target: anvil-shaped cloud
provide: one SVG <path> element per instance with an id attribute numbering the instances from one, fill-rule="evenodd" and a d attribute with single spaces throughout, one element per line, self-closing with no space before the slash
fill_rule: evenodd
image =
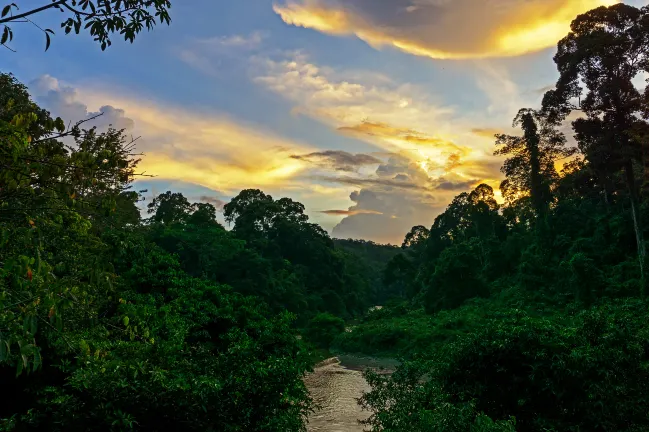
<path id="1" fill-rule="evenodd" d="M 285 0 L 274 5 L 275 12 L 288 24 L 309 28 L 335 35 L 355 35 L 375 47 L 391 46 L 412 54 L 442 59 L 482 58 L 515 56 L 541 50 L 552 46 L 569 31 L 570 22 L 579 14 L 599 6 L 611 6 L 619 0 L 382 0 Z"/>

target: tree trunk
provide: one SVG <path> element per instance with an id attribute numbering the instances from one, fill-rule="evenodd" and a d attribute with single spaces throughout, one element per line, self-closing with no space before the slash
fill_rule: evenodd
<path id="1" fill-rule="evenodd" d="M 605 171 L 601 170 L 599 174 L 599 175 L 601 179 L 603 188 L 604 196 L 604 201 L 607 211 L 609 210 L 610 204 L 610 196 L 611 192 L 609 191 L 612 189 L 610 184 L 610 180 L 608 177 L 607 173 Z"/>
<path id="2" fill-rule="evenodd" d="M 530 114 L 526 114 L 523 119 L 522 126 L 524 132 L 526 143 L 530 156 L 530 191 L 533 208 L 536 214 L 537 222 L 542 222 L 546 215 L 546 197 L 543 190 L 540 159 L 540 139 L 536 123 L 534 119 Z"/>
<path id="3" fill-rule="evenodd" d="M 643 161 L 643 181 L 641 189 L 641 197 L 643 200 L 649 198 L 649 137 L 646 135 L 644 135 L 641 140 L 642 153 Z"/>
<path id="4" fill-rule="evenodd" d="M 635 181 L 635 175 L 634 177 L 632 162 L 629 161 L 625 166 L 625 170 L 627 185 L 629 189 L 632 215 L 637 245 L 637 249 L 641 275 L 641 296 L 644 297 L 645 293 L 645 274 L 644 270 L 646 251 L 643 236 L 642 224 L 640 219 L 638 202 Z"/>

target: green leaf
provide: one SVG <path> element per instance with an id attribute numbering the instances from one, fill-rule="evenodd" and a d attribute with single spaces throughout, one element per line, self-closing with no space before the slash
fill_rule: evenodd
<path id="1" fill-rule="evenodd" d="M 35 349 L 34 352 L 34 356 L 32 370 L 35 371 L 39 369 L 42 363 L 42 359 L 40 354 L 40 350 L 39 349 Z"/>
<path id="2" fill-rule="evenodd" d="M 8 341 L 4 340 L 0 340 L 0 362 L 3 362 L 7 360 L 10 354 L 10 347 Z"/>
<path id="3" fill-rule="evenodd" d="M 127 316 L 126 315 L 123 319 L 123 324 L 128 327 L 129 323 L 129 317 Z"/>
<path id="4" fill-rule="evenodd" d="M 46 46 L 45 51 L 48 51 L 49 48 L 51 43 L 51 39 L 49 33 L 46 32 L 45 34 L 46 38 Z"/>
<path id="5" fill-rule="evenodd" d="M 29 329 L 32 336 L 35 336 L 37 332 L 37 323 L 38 325 L 37 317 L 34 315 L 33 314 L 30 318 L 30 329 Z"/>
<path id="6" fill-rule="evenodd" d="M 0 44 L 4 44 L 8 41 L 9 37 L 9 31 L 10 33 L 9 27 L 5 26 L 3 30 L 2 36 L 0 38 Z"/>

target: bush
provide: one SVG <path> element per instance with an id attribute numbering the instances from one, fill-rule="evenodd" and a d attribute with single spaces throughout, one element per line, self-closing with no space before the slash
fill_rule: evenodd
<path id="1" fill-rule="evenodd" d="M 374 390 L 363 396 L 359 402 L 364 408 L 374 412 L 363 424 L 370 426 L 374 432 L 398 432 L 403 431 L 422 432 L 515 432 L 515 419 L 510 419 L 495 422 L 490 418 L 476 410 L 475 403 L 461 404 L 452 404 L 448 395 L 443 393 L 439 386 L 420 386 L 421 378 L 425 373 L 420 363 L 408 363 L 401 367 L 390 377 L 369 370 L 364 373 L 365 377 Z M 387 401 L 397 401 L 391 404 Z"/>
<path id="2" fill-rule="evenodd" d="M 345 324 L 344 320 L 328 313 L 320 313 L 310 320 L 304 332 L 304 336 L 307 341 L 319 348 L 328 349 L 333 341 L 337 336 L 345 331 Z"/>
<path id="3" fill-rule="evenodd" d="M 373 389 L 365 399 L 375 410 L 374 421 L 386 431 L 392 430 L 397 421 L 403 422 L 404 415 L 426 418 L 430 415 L 456 415 L 473 406 L 471 413 L 483 413 L 495 421 L 506 421 L 512 416 L 516 418 L 517 429 L 528 431 L 631 431 L 649 427 L 649 374 L 647 370 L 649 350 L 646 303 L 638 300 L 618 301 L 579 313 L 573 319 L 560 316 L 545 318 L 533 317 L 519 310 L 511 310 L 503 319 L 487 321 L 483 330 L 448 344 L 431 358 L 414 360 L 405 364 L 391 378 L 370 378 Z"/>

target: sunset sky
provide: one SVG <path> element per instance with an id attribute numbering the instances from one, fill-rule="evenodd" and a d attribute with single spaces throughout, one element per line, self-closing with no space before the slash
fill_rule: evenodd
<path id="1" fill-rule="evenodd" d="M 567 33 L 573 17 L 597 6 L 614 4 L 614 0 L 314 0 L 172 1 L 172 24 L 138 36 L 133 46 L 114 37 L 113 46 L 103 53 L 88 35 L 65 36 L 59 28 L 61 13 L 53 11 L 38 15 L 37 24 L 56 30 L 49 52 L 44 52 L 45 39 L 36 28 L 14 25 L 13 53 L 7 50 L 0 59 L 1 71 L 10 72 L 28 86 L 35 100 L 54 114 L 72 122 L 102 110 L 99 127 L 110 123 L 140 138 L 138 149 L 146 154 L 140 168 L 157 177 L 138 182 L 137 189 L 148 189 L 147 198 L 167 190 L 180 191 L 192 201 L 211 202 L 220 207 L 244 188 L 258 188 L 276 198 L 287 196 L 304 204 L 310 217 L 338 238 L 360 238 L 398 245 L 412 225 L 430 226 L 454 196 L 484 182 L 498 189 L 501 159 L 494 157 L 494 132 L 511 132 L 511 121 L 520 107 L 537 107 L 544 92 L 556 81 L 557 73 L 552 59 L 557 41 Z M 626 1 L 637 7 L 648 1 Z"/>

